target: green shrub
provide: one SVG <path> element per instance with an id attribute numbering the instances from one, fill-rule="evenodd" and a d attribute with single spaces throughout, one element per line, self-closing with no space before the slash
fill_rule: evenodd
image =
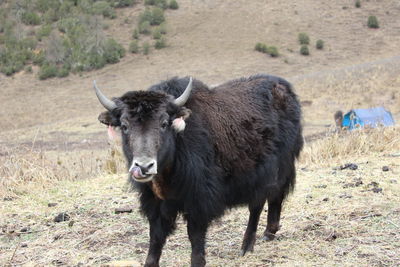
<path id="1" fill-rule="evenodd" d="M 163 9 L 165 9 L 169 6 L 168 5 L 166 0 L 145 0 L 145 5 L 151 5 L 159 7 Z"/>
<path id="2" fill-rule="evenodd" d="M 63 78 L 61 77 L 67 77 L 69 75 L 69 71 L 70 71 L 68 67 L 64 67 L 64 65 L 62 68 L 58 69 L 57 73 L 57 77 Z"/>
<path id="3" fill-rule="evenodd" d="M 158 41 L 157 39 L 154 45 L 155 48 L 157 49 L 161 49 L 166 47 L 167 46 L 166 41 L 167 40 L 163 37 L 161 37 Z"/>
<path id="4" fill-rule="evenodd" d="M 146 8 L 139 16 L 139 25 L 144 22 L 146 21 L 150 23 L 152 20 L 152 11 L 148 8 Z"/>
<path id="5" fill-rule="evenodd" d="M 144 55 L 148 55 L 150 52 L 150 46 L 148 42 L 145 42 L 143 45 L 142 50 L 143 48 L 143 53 Z"/>
<path id="6" fill-rule="evenodd" d="M 161 24 L 155 29 L 159 29 L 160 33 L 163 34 L 167 34 L 167 27 L 165 22 Z"/>
<path id="7" fill-rule="evenodd" d="M 92 7 L 92 12 L 93 14 L 102 15 L 105 17 L 113 19 L 116 18 L 116 14 L 115 9 L 111 7 L 109 3 L 105 1 L 98 1 L 94 3 Z"/>
<path id="8" fill-rule="evenodd" d="M 50 34 L 52 30 L 52 26 L 49 24 L 45 24 L 41 26 L 38 30 L 36 34 L 37 39 L 40 41 L 44 38 L 42 37 L 48 37 Z"/>
<path id="9" fill-rule="evenodd" d="M 113 6 L 119 8 L 121 8 L 131 6 L 137 1 L 134 0 L 121 0 L 117 1 L 114 1 Z"/>
<path id="10" fill-rule="evenodd" d="M 132 36 L 132 38 L 138 40 L 139 38 L 139 31 L 136 27 L 136 29 L 134 29 Z"/>
<path id="11" fill-rule="evenodd" d="M 155 28 L 153 32 L 153 38 L 157 40 L 161 38 L 162 36 L 162 34 L 159 28 Z"/>
<path id="12" fill-rule="evenodd" d="M 306 56 L 310 54 L 309 51 L 308 46 L 306 45 L 302 45 L 300 49 L 300 53 L 301 55 L 305 55 Z"/>
<path id="13" fill-rule="evenodd" d="M 41 19 L 40 19 L 39 15 L 33 12 L 25 11 L 27 12 L 22 13 L 21 20 L 24 24 L 29 25 L 39 25 L 41 23 Z"/>
<path id="14" fill-rule="evenodd" d="M 47 63 L 46 64 L 42 64 L 44 65 L 40 68 L 38 75 L 40 80 L 44 80 L 49 78 L 56 77 L 58 73 L 58 69 L 57 69 L 56 65 Z"/>
<path id="15" fill-rule="evenodd" d="M 319 39 L 320 40 L 317 40 L 316 44 L 316 48 L 320 50 L 322 50 L 324 48 L 324 44 L 323 40 Z"/>
<path id="16" fill-rule="evenodd" d="M 39 53 L 33 54 L 32 59 L 33 64 L 35 65 L 42 66 L 43 62 L 44 64 L 45 59 L 45 55 L 43 51 L 41 50 Z"/>
<path id="17" fill-rule="evenodd" d="M 308 35 L 306 33 L 302 32 L 303 33 L 299 33 L 298 38 L 299 43 L 302 45 L 308 45 L 310 43 L 310 39 Z"/>
<path id="18" fill-rule="evenodd" d="M 273 46 L 271 46 L 267 48 L 267 53 L 272 57 L 278 57 L 279 55 L 279 53 L 277 47 Z"/>
<path id="19" fill-rule="evenodd" d="M 59 17 L 57 13 L 54 9 L 48 9 L 44 15 L 43 16 L 43 20 L 47 23 L 51 23 L 57 21 L 58 21 Z"/>
<path id="20" fill-rule="evenodd" d="M 125 49 L 113 39 L 109 38 L 111 39 L 107 39 L 107 40 L 104 47 L 104 57 L 107 63 L 111 63 L 111 64 L 119 62 L 120 58 L 122 58 L 125 54 Z"/>
<path id="21" fill-rule="evenodd" d="M 169 3 L 168 7 L 171 9 L 175 10 L 179 8 L 179 6 L 176 0 L 171 0 Z"/>
<path id="22" fill-rule="evenodd" d="M 377 19 L 376 16 L 369 16 L 367 23 L 368 27 L 371 28 L 379 28 L 379 24 Z"/>
<path id="23" fill-rule="evenodd" d="M 152 18 L 150 22 L 151 25 L 159 25 L 165 21 L 164 13 L 163 9 L 162 9 L 158 7 L 154 7 L 152 11 Z"/>
<path id="24" fill-rule="evenodd" d="M 129 46 L 129 52 L 134 53 L 139 53 L 139 45 L 137 41 L 135 40 L 131 42 Z"/>
<path id="25" fill-rule="evenodd" d="M 267 53 L 268 48 L 266 44 L 262 43 L 261 44 L 260 42 L 256 44 L 255 49 L 256 51 L 264 53 Z"/>
<path id="26" fill-rule="evenodd" d="M 355 2 L 355 6 L 356 8 L 360 8 L 361 6 L 361 1 L 360 0 L 356 0 Z"/>
<path id="27" fill-rule="evenodd" d="M 151 28 L 150 23 L 149 21 L 145 21 L 139 24 L 139 32 L 142 34 L 147 34 L 145 35 L 151 34 Z"/>
<path id="28" fill-rule="evenodd" d="M 144 1 L 145 5 L 155 5 L 156 4 L 156 0 L 146 0 Z"/>

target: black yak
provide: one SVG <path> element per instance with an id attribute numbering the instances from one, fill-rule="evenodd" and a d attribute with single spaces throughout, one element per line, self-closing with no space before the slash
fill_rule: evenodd
<path id="1" fill-rule="evenodd" d="M 272 240 L 279 228 L 282 201 L 293 188 L 295 184 L 295 161 L 303 146 L 300 105 L 291 85 L 282 78 L 261 74 L 228 82 L 210 89 L 200 81 L 189 78 L 173 78 L 150 87 L 147 91 L 130 91 L 120 97 L 110 100 L 103 95 L 94 83 L 95 90 L 100 102 L 108 110 L 99 115 L 99 119 L 103 124 L 121 128 L 122 144 L 128 167 L 130 180 L 139 193 L 142 213 L 147 217 L 150 225 L 150 243 L 145 266 L 159 266 L 159 261 L 167 236 L 173 232 L 177 215 L 182 214 L 187 223 L 187 229 L 192 248 L 191 259 L 191 266 L 204 266 L 206 262 L 205 257 L 205 241 L 207 229 L 213 220 L 223 215 L 225 210 L 238 205 L 248 205 L 250 214 L 241 249 L 242 255 L 253 250 L 259 218 L 266 201 L 268 202 L 268 212 L 267 225 L 264 235 L 264 240 Z"/>

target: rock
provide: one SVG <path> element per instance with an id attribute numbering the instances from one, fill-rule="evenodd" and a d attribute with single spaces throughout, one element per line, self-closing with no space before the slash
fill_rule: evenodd
<path id="1" fill-rule="evenodd" d="M 58 203 L 48 203 L 48 205 L 47 203 L 48 207 L 54 207 L 58 205 Z"/>
<path id="2" fill-rule="evenodd" d="M 371 191 L 375 193 L 381 193 L 382 192 L 382 188 L 376 187 L 374 187 Z"/>
<path id="3" fill-rule="evenodd" d="M 357 165 L 353 163 L 346 163 L 346 164 L 339 167 L 340 170 L 348 169 L 352 170 L 356 170 L 358 169 L 358 165 Z"/>
<path id="4" fill-rule="evenodd" d="M 68 221 L 70 219 L 70 215 L 65 212 L 61 212 L 63 213 L 60 213 L 55 217 L 53 221 L 57 223 L 59 222 Z"/>
<path id="5" fill-rule="evenodd" d="M 75 221 L 71 220 L 68 224 L 69 227 L 72 227 L 74 225 Z"/>
<path id="6" fill-rule="evenodd" d="M 130 213 L 134 210 L 133 209 L 132 207 L 119 207 L 121 208 L 116 208 L 115 210 L 115 214 L 126 213 Z"/>
<path id="7" fill-rule="evenodd" d="M 390 183 L 395 184 L 397 184 L 397 180 L 396 179 L 392 179 L 391 178 Z"/>
<path id="8" fill-rule="evenodd" d="M 27 243 L 24 242 L 20 244 L 21 248 L 26 248 L 28 246 Z"/>
<path id="9" fill-rule="evenodd" d="M 322 200 L 325 201 L 325 202 L 329 200 L 329 198 L 327 197 Z"/>
<path id="10" fill-rule="evenodd" d="M 24 227 L 20 229 L 20 232 L 25 232 L 23 233 L 28 232 L 29 228 L 28 227 Z"/>
<path id="11" fill-rule="evenodd" d="M 386 172 L 389 171 L 389 167 L 387 166 L 383 166 L 382 169 L 382 171 Z"/>

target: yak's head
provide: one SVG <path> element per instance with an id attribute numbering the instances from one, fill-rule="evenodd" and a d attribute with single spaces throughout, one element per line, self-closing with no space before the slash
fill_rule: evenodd
<path id="1" fill-rule="evenodd" d="M 128 163 L 130 176 L 135 180 L 139 182 L 148 182 L 172 163 L 175 147 L 176 138 L 177 134 L 185 129 L 185 121 L 190 115 L 190 110 L 185 108 L 184 106 L 190 95 L 192 88 L 192 77 L 182 95 L 175 99 L 174 97 L 163 92 L 153 91 L 132 91 L 125 94 L 121 97 L 111 100 L 103 95 L 94 82 L 94 86 L 96 94 L 100 102 L 107 110 L 99 115 L 100 122 L 112 127 L 119 127 L 121 131 L 123 148 L 124 153 Z"/>

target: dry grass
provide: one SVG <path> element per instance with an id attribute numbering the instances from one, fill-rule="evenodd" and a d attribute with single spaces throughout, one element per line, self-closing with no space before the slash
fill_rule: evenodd
<path id="1" fill-rule="evenodd" d="M 400 153 L 400 127 L 385 127 L 387 128 L 367 129 L 362 129 L 349 132 L 334 133 L 323 138 L 305 145 L 305 147 L 301 155 L 301 164 L 314 164 L 326 166 L 334 164 L 350 158 L 357 158 L 361 156 L 385 153 L 390 154 L 391 152 Z"/>

